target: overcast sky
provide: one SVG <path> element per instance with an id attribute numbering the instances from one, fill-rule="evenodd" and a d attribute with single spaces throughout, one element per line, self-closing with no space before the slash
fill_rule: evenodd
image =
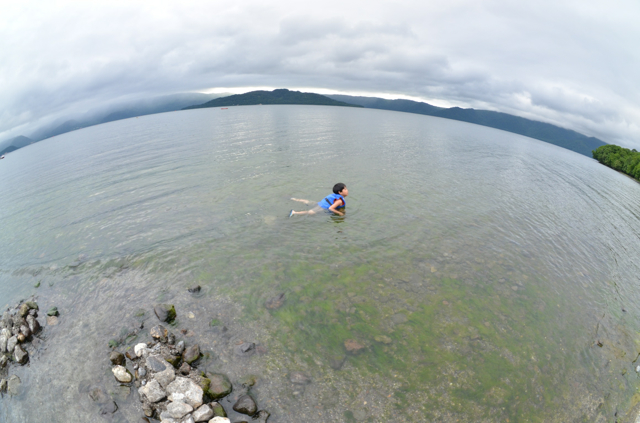
<path id="1" fill-rule="evenodd" d="M 437 105 L 484 108 L 549 122 L 613 143 L 640 148 L 640 0 L 547 0 L 525 1 L 515 0 L 325 1 L 147 1 L 30 1 L 0 0 L 0 140 L 32 131 L 40 124 L 114 101 L 180 92 L 242 92 L 251 87 L 303 89 L 322 93 L 339 93 L 417 99 Z"/>

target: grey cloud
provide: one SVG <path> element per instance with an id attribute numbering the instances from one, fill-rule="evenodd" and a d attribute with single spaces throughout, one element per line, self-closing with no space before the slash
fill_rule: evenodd
<path id="1" fill-rule="evenodd" d="M 59 10 L 41 3 L 30 19 L 9 7 L 7 17 L 16 21 L 11 25 L 0 25 L 0 87 L 0 139 L 28 132 L 35 127 L 119 100 L 220 87 L 263 86 L 296 88 L 300 86 L 358 92 L 385 93 L 421 97 L 428 101 L 497 110 L 554 123 L 611 141 L 633 144 L 640 134 L 637 123 L 640 112 L 640 83 L 637 79 L 640 56 L 632 41 L 640 36 L 636 23 L 640 17 L 640 8 L 633 2 L 624 3 L 626 12 L 587 0 L 581 2 L 542 0 L 534 4 L 495 0 L 483 1 L 459 0 L 448 3 L 367 3 L 331 0 L 315 7 L 287 0 L 273 5 L 247 0 L 230 3 L 191 2 L 184 5 L 135 2 L 124 4 L 67 2 Z"/>

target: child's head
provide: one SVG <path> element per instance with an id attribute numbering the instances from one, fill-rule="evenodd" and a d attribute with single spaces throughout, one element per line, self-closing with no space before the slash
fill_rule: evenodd
<path id="1" fill-rule="evenodd" d="M 334 193 L 337 194 L 341 195 L 346 196 L 348 195 L 348 191 L 346 185 L 343 183 L 338 183 L 334 185 L 333 190 Z"/>

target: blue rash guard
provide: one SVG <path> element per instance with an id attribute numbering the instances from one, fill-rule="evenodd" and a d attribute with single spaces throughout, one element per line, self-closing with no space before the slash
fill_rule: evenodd
<path id="1" fill-rule="evenodd" d="M 319 206 L 324 209 L 328 209 L 333 205 L 335 201 L 341 200 L 342 201 L 342 205 L 338 206 L 337 209 L 344 208 L 346 205 L 345 199 L 342 195 L 336 194 L 335 193 L 329 195 L 319 202 L 318 205 Z"/>

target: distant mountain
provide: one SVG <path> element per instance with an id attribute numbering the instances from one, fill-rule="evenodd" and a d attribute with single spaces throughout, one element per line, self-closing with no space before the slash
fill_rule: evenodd
<path id="1" fill-rule="evenodd" d="M 30 144 L 34 142 L 33 140 L 27 137 L 23 136 L 18 136 L 0 143 L 0 155 L 16 150 Z"/>
<path id="2" fill-rule="evenodd" d="M 291 91 L 287 89 L 278 89 L 271 91 L 254 91 L 243 94 L 233 95 L 212 100 L 203 104 L 189 106 L 182 110 L 216 107 L 270 104 L 322 105 L 331 106 L 354 107 L 364 107 L 360 105 L 350 104 L 344 102 L 335 100 L 319 94 L 309 93 L 304 93 L 297 91 Z"/>
<path id="3" fill-rule="evenodd" d="M 9 140 L 8 144 L 12 145 L 18 148 L 21 148 L 30 144 L 34 142 L 33 140 L 27 137 L 23 136 L 18 136 Z"/>
<path id="4" fill-rule="evenodd" d="M 427 103 L 408 100 L 388 100 L 379 98 L 342 95 L 329 95 L 328 97 L 336 100 L 360 105 L 367 108 L 390 110 L 420 114 L 445 118 L 473 123 L 523 135 L 566 148 L 592 158 L 591 152 L 597 148 L 607 144 L 601 140 L 593 137 L 588 137 L 577 132 L 550 124 L 531 120 L 504 113 L 484 110 L 464 109 L 458 107 L 448 108 L 443 108 L 431 105 Z"/>
<path id="5" fill-rule="evenodd" d="M 107 107 L 103 107 L 93 111 L 85 113 L 85 116 L 79 117 L 64 121 L 59 121 L 53 124 L 42 127 L 35 131 L 31 136 L 35 141 L 38 141 L 75 130 L 91 126 L 118 120 L 147 115 L 180 110 L 185 107 L 193 104 L 197 102 L 203 102 L 229 94 L 180 93 L 124 102 Z"/>
<path id="6" fill-rule="evenodd" d="M 9 153 L 18 149 L 18 148 L 12 145 L 11 145 L 0 151 L 0 156 L 5 155 L 3 154 Z"/>
<path id="7" fill-rule="evenodd" d="M 0 142 L 0 148 L 4 153 L 16 150 L 32 143 L 75 130 L 95 125 L 128 118 L 153 114 L 180 110 L 186 106 L 199 102 L 203 102 L 229 94 L 178 93 L 169 95 L 124 102 L 84 113 L 82 117 L 78 117 L 64 121 L 60 120 L 52 124 L 38 128 L 30 137 L 20 136 Z M 16 147 L 11 150 L 6 150 L 11 146 Z"/>

